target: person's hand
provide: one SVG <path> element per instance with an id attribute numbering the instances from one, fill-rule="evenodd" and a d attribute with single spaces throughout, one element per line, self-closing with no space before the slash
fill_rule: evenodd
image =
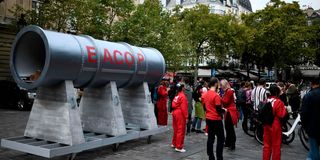
<path id="1" fill-rule="evenodd" d="M 226 112 L 229 111 L 225 108 L 221 108 Z"/>

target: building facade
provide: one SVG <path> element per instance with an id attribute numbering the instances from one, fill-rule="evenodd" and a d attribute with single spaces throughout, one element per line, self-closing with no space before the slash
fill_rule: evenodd
<path id="1" fill-rule="evenodd" d="M 303 11 L 305 13 L 308 20 L 308 22 L 307 22 L 309 26 L 313 25 L 313 23 L 320 24 L 320 8 L 319 10 L 315 10 L 311 7 L 309 7 Z"/>
<path id="2" fill-rule="evenodd" d="M 183 9 L 192 8 L 199 4 L 207 5 L 209 8 L 211 13 L 220 14 L 222 15 L 227 14 L 232 14 L 236 16 L 240 16 L 242 14 L 247 14 L 252 12 L 252 8 L 251 5 L 250 0 L 160 0 L 163 7 L 169 11 L 173 10 L 177 5 L 181 5 Z M 135 0 L 136 5 L 137 4 L 141 4 L 145 1 L 143 0 Z"/>
<path id="3" fill-rule="evenodd" d="M 38 1 L 32 0 L 0 0 L 0 80 L 10 80 L 12 79 L 9 65 L 10 53 L 11 46 L 15 37 L 17 30 L 15 29 L 20 27 L 17 23 L 15 28 L 15 24 L 14 22 L 18 20 L 21 15 L 14 15 L 12 11 L 16 5 L 17 5 L 25 10 L 30 10 L 34 8 L 37 3 L 36 2 Z"/>
<path id="4" fill-rule="evenodd" d="M 247 14 L 252 13 L 252 9 L 250 0 L 160 0 L 160 1 L 162 5 L 166 10 L 170 12 L 171 11 L 178 5 L 182 6 L 182 10 L 192 8 L 199 4 L 206 5 L 210 8 L 210 13 L 223 15 L 230 14 L 235 16 L 236 17 L 240 17 L 242 13 L 243 14 Z M 206 57 L 200 57 L 199 62 L 199 67 L 204 67 L 208 68 L 211 64 L 217 63 L 214 56 L 208 56 Z M 223 65 L 230 66 L 230 64 L 234 65 L 235 64 L 239 64 L 240 61 L 237 59 L 232 58 L 232 57 L 227 55 L 226 60 L 222 62 Z M 185 62 L 185 66 L 192 66 L 194 63 L 192 59 L 190 59 Z M 144 0 L 135 0 L 135 4 L 140 4 L 144 3 Z"/>
<path id="5" fill-rule="evenodd" d="M 25 10 L 30 10 L 36 7 L 36 6 L 38 2 L 37 0 L 0 0 L 0 24 L 11 24 L 13 20 L 17 19 L 16 15 L 13 14 L 11 10 L 13 10 L 16 5 L 17 5 L 24 9 Z"/>

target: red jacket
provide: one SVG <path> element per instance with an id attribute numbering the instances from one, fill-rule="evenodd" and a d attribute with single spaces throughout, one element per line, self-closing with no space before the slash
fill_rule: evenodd
<path id="1" fill-rule="evenodd" d="M 230 113 L 232 120 L 233 124 L 236 125 L 238 121 L 238 117 L 239 117 L 237 108 L 236 108 L 234 96 L 234 91 L 230 89 L 227 89 L 224 94 L 222 98 L 221 99 L 222 104 L 224 108 L 226 108 L 229 113 Z"/>
<path id="2" fill-rule="evenodd" d="M 167 88 L 165 86 L 161 85 L 158 87 L 157 93 L 158 95 L 158 101 L 163 101 L 167 102 L 168 96 Z"/>
<path id="3" fill-rule="evenodd" d="M 184 117 L 184 119 L 187 119 L 188 117 L 188 102 L 186 97 L 184 93 L 183 92 L 179 92 L 181 93 L 178 93 L 177 97 L 176 95 L 172 103 L 172 108 L 173 110 L 180 109 L 182 113 L 182 114 Z"/>

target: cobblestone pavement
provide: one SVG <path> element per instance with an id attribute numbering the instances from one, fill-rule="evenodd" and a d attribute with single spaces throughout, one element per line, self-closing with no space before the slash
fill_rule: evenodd
<path id="1" fill-rule="evenodd" d="M 179 153 L 175 152 L 169 147 L 172 130 L 168 132 L 153 136 L 151 144 L 147 144 L 146 139 L 133 140 L 120 145 L 119 151 L 113 153 L 111 145 L 104 147 L 79 153 L 76 158 L 78 160 L 105 160 L 109 159 L 124 160 L 174 160 L 178 159 L 191 160 L 207 160 L 206 149 L 206 141 L 207 137 L 203 134 L 192 133 L 191 136 L 187 136 L 185 140 L 185 147 L 187 151 L 186 153 Z M 257 160 L 262 158 L 262 146 L 257 143 L 254 139 L 244 134 L 241 128 L 236 128 L 237 139 L 236 150 L 232 151 L 224 150 L 224 159 L 249 160 Z M 30 112 L 25 112 L 10 110 L 0 109 L 0 138 L 19 136 L 23 135 L 23 134 L 28 118 Z M 301 144 L 298 136 L 297 135 L 293 143 L 289 145 L 283 145 L 282 150 L 282 160 L 304 160 L 307 154 L 307 152 Z M 0 148 L 0 160 L 43 160 L 46 158 L 43 158 L 4 148 Z M 54 158 L 54 160 L 63 160 L 67 159 L 67 156 Z"/>

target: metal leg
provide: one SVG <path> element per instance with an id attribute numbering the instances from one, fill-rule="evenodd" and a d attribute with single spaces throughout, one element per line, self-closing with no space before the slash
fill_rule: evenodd
<path id="1" fill-rule="evenodd" d="M 76 154 L 77 153 L 74 153 L 70 154 L 70 155 L 68 159 L 69 160 L 75 160 Z"/>
<path id="2" fill-rule="evenodd" d="M 96 88 L 85 88 L 83 96 L 80 103 L 80 113 L 84 131 L 87 131 L 99 133 L 103 133 L 114 136 L 126 135 L 126 130 L 119 97 L 116 84 L 116 83 L 112 81 L 104 87 Z"/>
<path id="3" fill-rule="evenodd" d="M 149 144 L 151 144 L 151 140 L 152 136 L 151 134 L 149 137 L 148 135 L 147 142 Z"/>
<path id="4" fill-rule="evenodd" d="M 25 131 L 24 136 L 29 137 L 36 138 L 59 143 L 63 144 L 72 145 L 80 144 L 85 142 L 81 122 L 79 111 L 79 108 L 77 107 L 74 86 L 72 81 L 65 81 L 56 85 L 48 87 L 39 87 L 37 91 L 37 96 L 34 101 L 33 105 Z"/>
<path id="5" fill-rule="evenodd" d="M 118 143 L 114 144 L 113 143 L 113 147 L 112 149 L 115 153 L 116 152 L 119 150 L 120 144 Z"/>

